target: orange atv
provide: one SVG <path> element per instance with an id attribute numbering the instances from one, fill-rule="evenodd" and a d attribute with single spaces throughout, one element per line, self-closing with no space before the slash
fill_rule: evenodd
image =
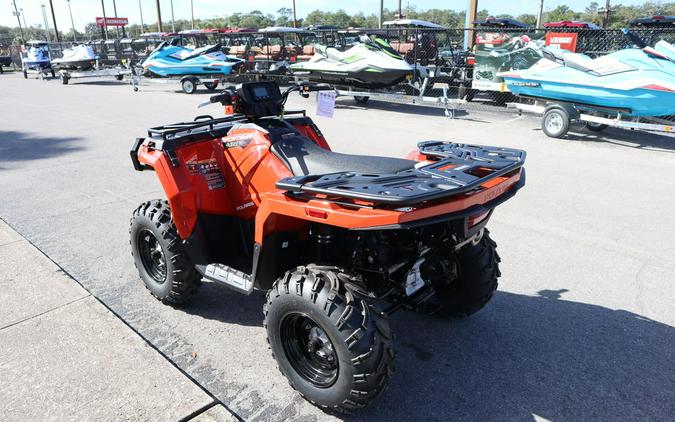
<path id="1" fill-rule="evenodd" d="M 247 295 L 255 289 L 265 291 L 264 324 L 272 353 L 293 388 L 313 403 L 330 411 L 347 412 L 364 407 L 384 389 L 393 372 L 394 348 L 387 316 L 399 308 L 452 316 L 466 316 L 479 310 L 490 300 L 497 286 L 499 257 L 485 227 L 495 207 L 511 197 L 525 184 L 524 151 L 435 141 L 421 142 L 406 159 L 332 153 L 319 128 L 302 112 L 283 111 L 288 93 L 298 90 L 305 98 L 311 90 L 331 89 L 321 85 L 303 84 L 289 88 L 283 95 L 275 82 L 250 82 L 211 97 L 211 102 L 221 102 L 231 114 L 221 119 L 203 115 L 192 121 L 148 129 L 148 137 L 137 139 L 130 153 L 135 170 L 155 170 L 168 199 L 145 202 L 133 212 L 130 230 L 132 252 L 139 275 L 153 296 L 167 303 L 181 304 L 196 292 L 202 280 L 223 284 Z"/>

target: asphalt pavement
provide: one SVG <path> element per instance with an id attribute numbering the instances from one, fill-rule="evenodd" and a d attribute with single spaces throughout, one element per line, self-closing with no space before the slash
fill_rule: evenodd
<path id="1" fill-rule="evenodd" d="M 371 102 L 364 106 L 339 98 L 334 118 L 314 118 L 336 152 L 403 156 L 421 140 L 447 140 L 527 149 L 527 185 L 515 198 L 497 209 L 489 226 L 503 261 L 499 292 L 485 309 L 468 319 L 445 321 L 401 310 L 390 321 L 396 336 L 396 373 L 382 399 L 347 420 L 620 420 L 671 420 L 675 414 L 675 260 L 675 194 L 675 137 L 610 129 L 599 136 L 578 129 L 566 139 L 552 140 L 540 132 L 538 119 L 511 114 L 471 111 L 449 120 L 439 109 Z M 23 80 L 18 74 L 0 76 L 0 91 L 5 99 L 0 114 L 0 217 L 85 287 L 170 361 L 239 417 L 246 420 L 328 420 L 333 418 L 301 399 L 281 376 L 267 348 L 262 321 L 263 294 L 243 295 L 207 282 L 189 305 L 178 309 L 163 305 L 147 294 L 133 266 L 128 243 L 128 225 L 132 210 L 142 201 L 163 196 L 153 172 L 134 172 L 128 155 L 133 140 L 152 126 L 190 119 L 199 114 L 220 114 L 218 106 L 197 110 L 196 105 L 209 99 L 204 90 L 192 96 L 171 91 L 171 86 L 142 87 L 138 93 L 115 81 L 61 84 L 57 81 Z M 290 98 L 288 108 L 305 108 L 314 116 L 314 99 Z M 137 361 L 139 367 L 152 368 L 150 359 Z"/>

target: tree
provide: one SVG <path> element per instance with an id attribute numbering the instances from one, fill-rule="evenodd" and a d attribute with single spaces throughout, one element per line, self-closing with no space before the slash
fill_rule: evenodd
<path id="1" fill-rule="evenodd" d="M 515 18 L 517 20 L 521 22 L 525 23 L 534 27 L 536 25 L 537 21 L 537 17 L 533 14 L 522 14 Z"/>
<path id="2" fill-rule="evenodd" d="M 565 5 L 561 5 L 550 11 L 547 15 L 547 20 L 554 22 L 564 20 L 573 20 L 581 18 L 581 14 L 573 11 L 569 6 Z"/>
<path id="3" fill-rule="evenodd" d="M 283 7 L 279 9 L 278 8 L 277 13 L 278 17 L 276 19 L 275 24 L 278 26 L 292 26 L 292 18 L 293 10 L 287 7 Z"/>

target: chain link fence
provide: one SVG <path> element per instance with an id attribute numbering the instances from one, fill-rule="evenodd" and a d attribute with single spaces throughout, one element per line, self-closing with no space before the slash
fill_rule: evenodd
<path id="1" fill-rule="evenodd" d="M 315 45 L 329 46 L 344 51 L 357 43 L 361 34 L 386 40 L 414 69 L 413 81 L 383 90 L 379 94 L 394 93 L 392 101 L 401 101 L 402 95 L 435 98 L 442 97 L 453 101 L 453 106 L 459 108 L 481 108 L 498 109 L 506 103 L 520 100 L 509 93 L 498 74 L 505 71 L 528 68 L 542 58 L 541 47 L 554 44 L 594 58 L 634 45 L 636 38 L 643 40 L 646 45 L 653 45 L 661 39 L 675 44 L 675 28 L 634 29 L 632 40 L 621 30 L 578 28 L 517 29 L 485 27 L 469 29 L 413 28 L 398 27 L 382 29 L 282 30 L 255 31 L 251 30 L 231 30 L 179 35 L 181 44 L 194 48 L 219 43 L 225 53 L 244 59 L 246 74 L 279 79 L 288 83 L 293 79 L 288 67 L 295 63 L 309 60 L 315 55 Z M 177 34 L 166 37 L 88 41 L 104 65 L 127 61 L 139 64 L 162 42 Z M 20 47 L 10 45 L 11 40 L 0 38 L 0 54 L 8 52 L 16 66 L 20 67 Z M 63 50 L 72 43 L 50 44 L 51 58 L 61 57 Z M 465 48 L 465 40 L 469 40 L 470 48 Z"/>

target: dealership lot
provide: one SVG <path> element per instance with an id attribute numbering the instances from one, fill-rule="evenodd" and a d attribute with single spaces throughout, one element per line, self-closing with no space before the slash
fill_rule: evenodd
<path id="1" fill-rule="evenodd" d="M 671 286 L 675 276 L 675 196 L 675 137 L 610 129 L 600 135 L 576 129 L 568 139 L 554 140 L 541 133 L 538 119 L 505 112 L 470 111 L 450 120 L 440 110 L 370 101 L 365 108 L 346 98 L 339 99 L 334 118 L 314 118 L 336 152 L 404 156 L 418 141 L 434 139 L 520 148 L 528 151 L 526 187 L 512 200 L 497 209 L 489 226 L 502 258 L 500 288 L 489 307 L 465 320 L 444 321 L 403 311 L 391 317 L 397 347 L 396 374 L 383 397 L 352 420 L 531 420 L 534 416 L 552 420 L 670 420 L 675 412 L 675 295 Z M 57 263 L 171 361 L 236 414 L 245 420 L 314 420 L 331 418 L 299 397 L 280 374 L 268 350 L 262 325 L 262 293 L 242 296 L 219 285 L 205 284 L 189 306 L 174 309 L 151 298 L 138 278 L 129 252 L 128 223 L 131 212 L 140 202 L 163 195 L 153 173 L 133 171 L 128 152 L 133 140 L 151 126 L 190 119 L 199 114 L 220 114 L 219 106 L 197 109 L 196 105 L 209 99 L 204 90 L 194 95 L 176 94 L 165 87 L 144 87 L 135 94 L 129 86 L 106 81 L 63 86 L 57 81 L 23 80 L 17 73 L 0 76 L 0 91 L 6 99 L 0 119 L 0 218 Z M 292 96 L 288 109 L 306 108 L 312 117 L 315 101 Z"/>

